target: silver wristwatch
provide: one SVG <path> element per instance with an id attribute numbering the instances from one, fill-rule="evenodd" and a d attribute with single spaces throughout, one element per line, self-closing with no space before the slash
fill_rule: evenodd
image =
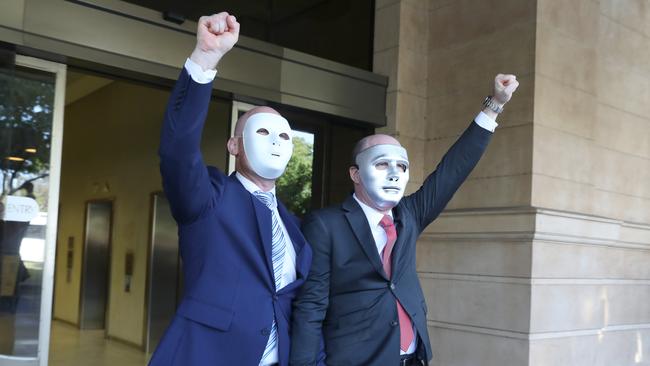
<path id="1" fill-rule="evenodd" d="M 482 104 L 484 108 L 487 108 L 498 114 L 502 112 L 503 112 L 503 105 L 497 103 L 493 100 L 493 96 L 487 96 L 483 102 Z"/>

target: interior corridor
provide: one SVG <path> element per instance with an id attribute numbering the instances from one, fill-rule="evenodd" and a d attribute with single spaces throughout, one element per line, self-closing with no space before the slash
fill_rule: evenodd
<path id="1" fill-rule="evenodd" d="M 121 366 L 141 366 L 146 365 L 146 356 L 142 351 L 134 347 L 121 342 L 104 338 L 104 330 L 80 330 L 73 326 L 60 321 L 53 320 L 52 324 L 49 359 L 49 366 L 78 366 L 92 364 L 98 366 L 120 365 Z"/>

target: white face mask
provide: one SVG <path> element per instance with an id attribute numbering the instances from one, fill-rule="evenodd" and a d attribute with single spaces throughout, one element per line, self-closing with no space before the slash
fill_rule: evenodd
<path id="1" fill-rule="evenodd" d="M 282 175 L 292 155 L 293 150 L 292 137 L 292 132 L 287 120 L 279 115 L 270 113 L 256 113 L 249 117 L 245 124 L 243 132 L 243 142 L 246 155 L 252 169 L 256 174 L 265 179 L 276 179 Z"/>
<path id="2" fill-rule="evenodd" d="M 361 183 L 368 196 L 377 208 L 383 210 L 387 210 L 391 209 L 397 205 L 403 196 L 406 185 L 409 179 L 409 163 L 406 150 L 400 146 L 388 144 L 381 144 L 370 147 L 357 155 L 356 160 L 360 175 Z"/>

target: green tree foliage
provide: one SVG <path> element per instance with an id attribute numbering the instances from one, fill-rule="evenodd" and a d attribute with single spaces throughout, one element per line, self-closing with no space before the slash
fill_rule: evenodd
<path id="1" fill-rule="evenodd" d="M 295 214 L 301 216 L 307 213 L 311 206 L 311 193 L 313 154 L 313 145 L 301 138 L 296 136 L 293 140 L 294 146 L 293 154 L 284 173 L 276 182 L 278 198 L 285 204 L 287 208 Z"/>
<path id="2" fill-rule="evenodd" d="M 25 72 L 18 69 L 0 71 L 0 159 L 0 166 L 1 178 L 0 195 L 10 195 L 22 187 L 25 182 L 35 181 L 48 176 L 49 172 L 49 157 L 51 138 L 52 118 L 54 98 L 54 79 L 52 74 L 39 74 L 35 71 Z"/>

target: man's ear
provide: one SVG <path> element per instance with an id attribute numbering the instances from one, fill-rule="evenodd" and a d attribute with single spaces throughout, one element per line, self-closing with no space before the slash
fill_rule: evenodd
<path id="1" fill-rule="evenodd" d="M 230 137 L 228 141 L 227 142 L 227 147 L 228 151 L 231 155 L 236 156 L 239 154 L 239 140 L 241 140 L 237 137 Z"/>
<path id="2" fill-rule="evenodd" d="M 351 180 L 356 184 L 360 184 L 361 183 L 360 181 L 359 170 L 357 166 L 354 165 L 349 167 L 349 172 Z"/>

